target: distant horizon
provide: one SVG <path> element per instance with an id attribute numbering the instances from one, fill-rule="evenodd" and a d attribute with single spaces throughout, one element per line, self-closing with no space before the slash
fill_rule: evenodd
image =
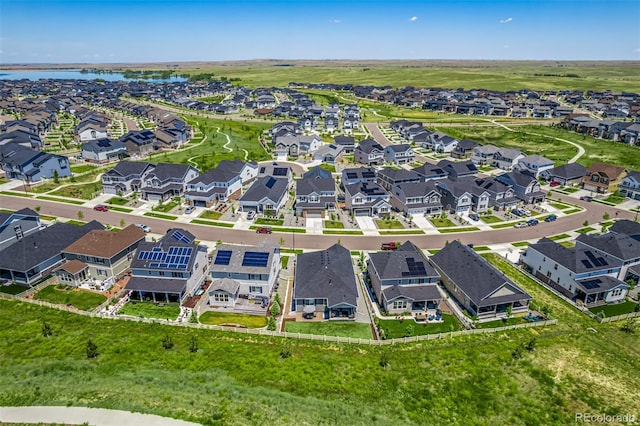
<path id="1" fill-rule="evenodd" d="M 633 0 L 539 0 L 532 2 L 521 0 L 400 0 L 393 2 L 378 0 L 240 0 L 233 2 L 222 0 L 3 0 L 0 18 L 0 65 L 225 62 L 263 58 L 279 58 L 283 60 L 424 60 L 551 61 L 640 61 L 640 2 Z"/>

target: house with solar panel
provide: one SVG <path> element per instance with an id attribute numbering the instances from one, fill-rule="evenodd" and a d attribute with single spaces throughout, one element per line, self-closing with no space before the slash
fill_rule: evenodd
<path id="1" fill-rule="evenodd" d="M 256 178 L 261 178 L 266 176 L 270 176 L 281 179 L 286 179 L 289 186 L 293 181 L 293 172 L 291 168 L 287 165 L 276 162 L 266 163 L 260 164 L 258 170 Z"/>
<path id="2" fill-rule="evenodd" d="M 355 162 L 367 165 L 380 165 L 384 163 L 384 147 L 376 141 L 372 139 L 366 139 L 362 141 L 355 147 L 354 152 Z"/>
<path id="3" fill-rule="evenodd" d="M 288 188 L 289 186 L 288 179 L 278 178 L 271 176 L 265 176 L 257 179 L 241 197 L 239 201 L 240 210 L 244 212 L 253 211 L 266 214 L 277 215 L 281 208 L 283 208 L 288 199 Z"/>
<path id="4" fill-rule="evenodd" d="M 176 228 L 169 230 L 158 242 L 141 242 L 138 246 L 130 266 L 132 275 L 125 288 L 131 292 L 131 299 L 135 300 L 159 302 L 183 302 L 195 292 L 207 279 L 208 263 L 207 247 L 195 244 L 195 237 L 186 230 Z"/>
<path id="5" fill-rule="evenodd" d="M 442 297 L 437 287 L 440 277 L 433 267 L 429 264 L 421 249 L 408 240 L 396 250 L 392 251 L 370 253 L 367 263 L 367 270 L 373 290 L 379 304 L 389 314 L 400 314 L 404 312 L 420 312 L 437 311 Z"/>
<path id="6" fill-rule="evenodd" d="M 510 307 L 511 314 L 524 313 L 528 311 L 531 298 L 529 294 L 477 253 L 470 247 L 454 240 L 437 253 L 429 258 L 436 271 L 440 274 L 441 282 L 456 301 L 473 316 L 477 316 L 479 320 L 486 320 L 498 318 L 505 318 Z"/>
<path id="7" fill-rule="evenodd" d="M 316 168 L 304 174 L 303 178 L 296 181 L 296 199 L 294 207 L 296 214 L 308 218 L 324 218 L 327 210 L 334 211 L 336 207 L 336 200 L 335 181 L 329 171 L 327 176 L 322 173 L 323 169 Z"/>
<path id="8" fill-rule="evenodd" d="M 376 170 L 372 167 L 362 167 L 358 168 L 346 168 L 342 170 L 341 177 L 341 183 L 344 185 L 349 185 L 366 182 L 377 182 L 377 177 Z"/>
<path id="9" fill-rule="evenodd" d="M 113 140 L 108 138 L 101 138 L 103 139 L 92 140 L 84 144 L 81 149 L 81 152 L 84 159 L 90 162 L 97 163 L 103 163 L 118 160 L 128 155 L 126 147 L 123 143 L 117 140 Z"/>
<path id="10" fill-rule="evenodd" d="M 144 177 L 141 189 L 142 198 L 149 201 L 164 201 L 174 197 L 179 197 L 184 194 L 187 182 L 191 181 L 199 175 L 199 171 L 191 166 L 182 164 L 160 163 Z"/>
<path id="11" fill-rule="evenodd" d="M 334 245 L 324 250 L 299 254 L 297 256 L 294 283 L 292 309 L 300 319 L 318 316 L 327 320 L 353 320 L 357 311 L 358 301 L 358 293 L 355 274 L 349 250 L 338 244 Z"/>
<path id="12" fill-rule="evenodd" d="M 279 247 L 266 239 L 260 245 L 252 246 L 218 245 L 210 267 L 212 282 L 208 290 L 210 307 L 233 307 L 245 305 L 254 301 L 259 304 L 261 308 L 266 309 L 270 296 L 277 282 L 281 265 Z"/>
<path id="13" fill-rule="evenodd" d="M 575 247 L 567 248 L 547 238 L 543 238 L 536 243 L 528 246 L 526 251 L 521 254 L 520 261 L 539 279 L 573 300 L 591 306 L 625 300 L 629 287 L 625 281 L 634 266 L 640 265 L 640 242 L 624 234 L 609 233 L 598 237 L 584 235 L 577 239 Z"/>
<path id="14" fill-rule="evenodd" d="M 345 199 L 345 208 L 352 214 L 356 216 L 381 216 L 388 215 L 391 211 L 390 196 L 383 187 L 376 183 L 365 182 L 360 184 L 345 185 L 344 189 Z"/>

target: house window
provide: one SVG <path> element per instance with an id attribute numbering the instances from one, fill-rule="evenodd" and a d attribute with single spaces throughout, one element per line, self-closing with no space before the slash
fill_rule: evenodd
<path id="1" fill-rule="evenodd" d="M 18 240 L 22 239 L 24 235 L 22 230 L 21 225 L 16 225 L 15 227 L 14 225 L 14 230 L 16 237 Z"/>
<path id="2" fill-rule="evenodd" d="M 97 269 L 97 272 L 99 276 L 107 276 L 107 271 L 102 269 Z"/>
<path id="3" fill-rule="evenodd" d="M 250 286 L 249 288 L 249 292 L 252 293 L 262 294 L 262 287 L 260 286 Z"/>
<path id="4" fill-rule="evenodd" d="M 223 294 L 218 293 L 214 294 L 214 301 L 219 302 L 229 302 L 229 295 L 227 294 Z"/>
<path id="5" fill-rule="evenodd" d="M 550 278 L 551 276 L 551 271 L 548 271 L 546 275 L 547 278 Z"/>
<path id="6" fill-rule="evenodd" d="M 558 265 L 557 262 L 554 266 L 554 270 L 557 270 L 558 269 Z"/>
<path id="7" fill-rule="evenodd" d="M 406 309 L 407 305 L 407 302 L 404 300 L 400 300 L 398 301 L 394 301 L 392 305 L 393 307 L 393 309 Z"/>

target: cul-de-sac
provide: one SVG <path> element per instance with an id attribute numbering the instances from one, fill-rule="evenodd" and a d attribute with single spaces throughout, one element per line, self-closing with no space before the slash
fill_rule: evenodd
<path id="1" fill-rule="evenodd" d="M 0 31 L 0 367 L 0 423 L 15 424 L 473 424 L 542 425 L 596 422 L 634 424 L 640 412 L 637 390 L 640 337 L 640 84 L 637 59 L 571 55 L 581 60 L 508 57 L 497 60 L 471 59 L 253 59 L 167 60 L 152 56 L 116 61 L 105 55 L 53 60 L 19 59 L 13 24 Z M 417 30 L 421 15 L 409 15 L 403 23 Z M 346 21 L 331 18 L 332 31 L 346 31 Z M 510 17 L 497 20 L 502 32 L 517 21 Z M 9 15 L 22 7 L 10 2 Z"/>

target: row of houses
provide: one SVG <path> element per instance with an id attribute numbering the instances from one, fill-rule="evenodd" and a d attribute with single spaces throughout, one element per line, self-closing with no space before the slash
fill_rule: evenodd
<path id="1" fill-rule="evenodd" d="M 572 131 L 579 133 L 586 134 L 598 138 L 634 145 L 640 144 L 640 122 L 623 121 L 610 119 L 595 119 L 589 116 L 583 115 L 566 118 L 564 122 L 565 127 Z"/>

